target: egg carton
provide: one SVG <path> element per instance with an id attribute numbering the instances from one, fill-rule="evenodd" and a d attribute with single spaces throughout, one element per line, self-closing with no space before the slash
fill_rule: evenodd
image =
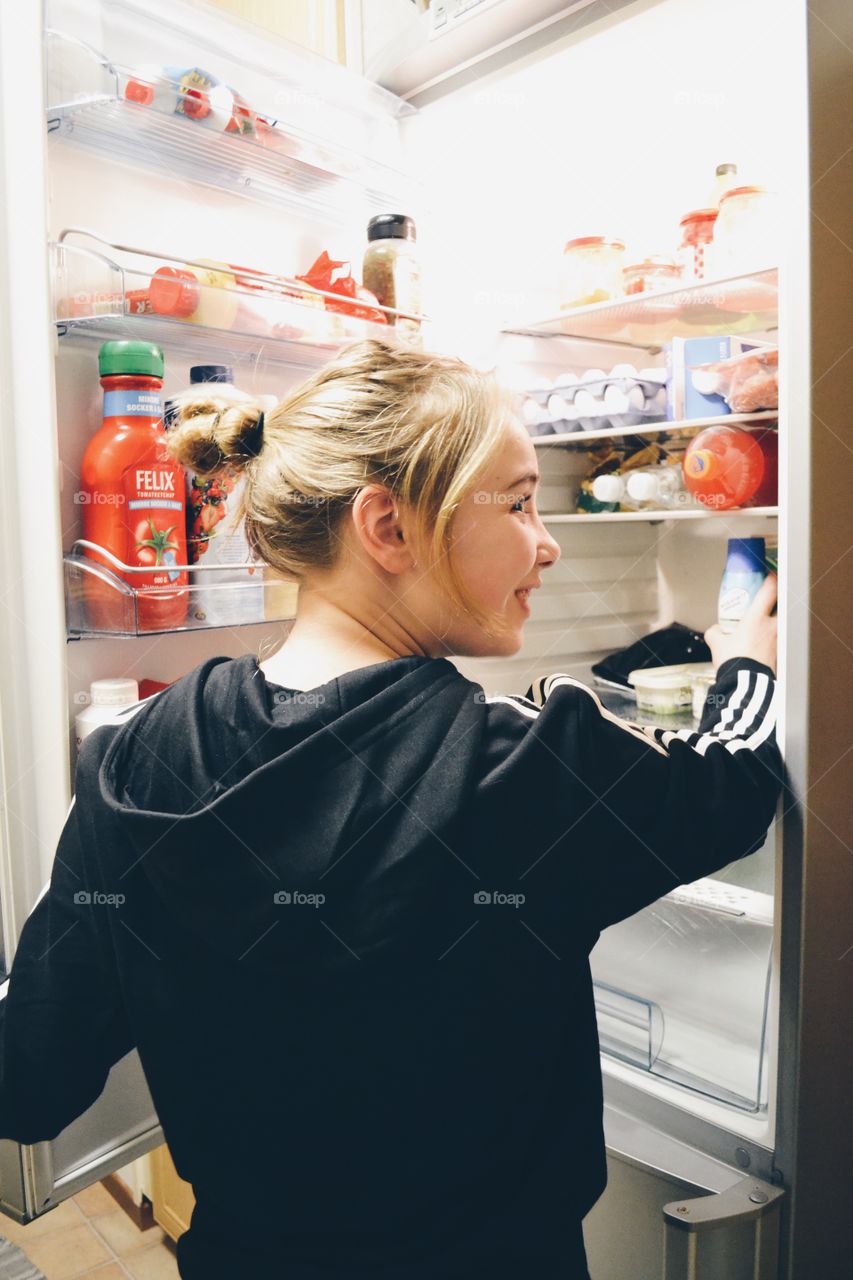
<path id="1" fill-rule="evenodd" d="M 522 410 L 527 429 L 533 436 L 552 432 L 592 431 L 627 428 L 666 421 L 666 372 L 662 369 L 629 375 L 615 370 L 609 376 L 596 370 L 596 376 L 573 380 L 568 377 L 557 378 L 552 384 L 545 380 L 529 389 Z"/>

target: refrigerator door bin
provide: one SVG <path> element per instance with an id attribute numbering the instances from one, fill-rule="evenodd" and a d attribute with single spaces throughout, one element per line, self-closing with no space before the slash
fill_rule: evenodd
<path id="1" fill-rule="evenodd" d="M 395 207 L 416 208 L 416 186 L 391 163 L 397 158 L 397 121 L 415 110 L 376 85 L 346 105 L 317 86 L 318 73 L 327 83 L 358 78 L 295 47 L 258 41 L 257 58 L 248 66 L 201 31 L 182 28 L 176 6 L 123 6 L 89 5 L 85 14 L 78 0 L 51 0 L 46 39 L 48 130 L 55 136 L 137 168 L 158 171 L 341 224 Z M 182 68 L 201 69 L 217 83 L 215 92 L 182 89 Z M 235 106 L 230 119 L 210 109 L 218 94 Z M 245 103 L 236 90 L 250 84 L 252 103 Z"/>
<path id="2" fill-rule="evenodd" d="M 148 568 L 123 565 L 104 549 L 79 539 L 64 560 L 67 636 L 72 639 L 100 636 L 133 636 L 290 620 L 296 617 L 297 584 L 279 579 L 266 565 L 257 564 L 251 579 L 247 574 L 244 581 L 234 581 L 234 565 L 174 565 L 172 571 L 189 575 L 189 582 L 166 587 L 134 587 L 106 565 L 85 554 L 87 549 L 110 561 L 115 569 L 129 575 L 150 572 Z M 183 621 L 176 625 L 160 625 L 157 615 L 164 610 L 169 615 L 181 613 Z M 217 575 L 229 574 L 231 581 L 214 582 Z"/>
<path id="3" fill-rule="evenodd" d="M 364 305 L 308 286 L 299 281 L 241 266 L 180 259 L 171 254 L 112 244 L 86 229 L 66 228 L 51 248 L 54 297 L 53 314 L 61 333 L 72 327 L 85 333 L 175 344 L 205 356 L 213 340 L 221 345 L 224 339 L 233 352 L 260 350 L 285 364 L 327 360 L 342 346 L 371 336 L 387 342 L 401 342 L 401 331 L 395 325 L 375 322 L 357 315 Z M 372 305 L 369 310 L 392 316 L 407 314 Z M 99 248 L 69 242 L 70 237 L 86 238 Z M 349 306 L 354 314 L 339 309 Z"/>
<path id="4" fill-rule="evenodd" d="M 662 1011 L 654 1002 L 629 994 L 597 981 L 594 985 L 595 1004 L 600 1045 L 603 1052 L 647 1070 L 652 1070 L 660 1052 L 664 1032 Z"/>
<path id="5" fill-rule="evenodd" d="M 603 1051 L 657 1076 L 744 1111 L 757 1112 L 766 1105 L 764 1073 L 768 999 L 773 933 L 773 901 L 770 895 L 710 878 L 682 887 L 636 915 L 607 929 L 590 956 Z"/>

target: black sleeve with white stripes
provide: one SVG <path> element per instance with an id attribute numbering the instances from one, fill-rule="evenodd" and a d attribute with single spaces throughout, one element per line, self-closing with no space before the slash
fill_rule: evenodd
<path id="1" fill-rule="evenodd" d="M 697 730 L 646 728 L 624 721 L 607 710 L 594 692 L 568 675 L 554 674 L 537 679 L 525 699 L 532 715 L 529 736 L 538 744 L 537 777 L 547 779 L 542 809 L 548 812 L 549 861 L 556 855 L 569 861 L 571 886 L 580 894 L 584 913 L 597 930 L 631 915 L 681 884 L 696 880 L 761 847 L 773 818 L 782 783 L 782 762 L 775 740 L 775 678 L 770 668 L 752 659 L 736 658 L 723 663 L 707 696 L 704 715 Z"/>

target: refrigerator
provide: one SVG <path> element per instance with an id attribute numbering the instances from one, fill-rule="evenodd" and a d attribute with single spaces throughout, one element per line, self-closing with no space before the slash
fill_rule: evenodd
<path id="1" fill-rule="evenodd" d="M 0 368 L 4 431 L 0 726 L 3 965 L 8 972 L 22 925 L 45 885 L 73 791 L 73 719 L 101 676 L 173 681 L 212 655 L 256 653 L 275 642 L 295 614 L 293 588 L 264 580 L 264 622 L 210 626 L 190 586 L 186 625 L 165 633 L 142 628 L 134 592 L 116 583 L 116 626 L 97 631 L 88 623 L 79 472 L 85 445 L 102 420 L 97 350 L 114 337 L 158 341 L 165 351 L 165 397 L 186 387 L 192 364 L 228 363 L 241 390 L 278 398 L 349 342 L 391 329 L 320 304 L 295 282 L 324 250 L 360 277 L 367 219 L 378 212 L 414 216 L 423 276 L 423 346 L 460 355 L 534 396 L 546 381 L 624 366 L 661 368 L 671 339 L 724 334 L 780 346 L 780 408 L 757 423 L 779 427 L 779 505 L 742 510 L 577 514 L 576 495 L 594 449 L 628 428 L 534 436 L 541 477 L 539 508 L 562 552 L 534 601 L 522 649 L 513 658 L 453 660 L 489 694 L 525 692 L 537 676 L 561 671 L 590 683 L 595 661 L 674 621 L 702 631 L 714 621 L 728 537 L 778 537 L 780 727 L 789 785 L 762 850 L 605 932 L 592 957 L 604 1081 L 609 1187 L 584 1224 L 594 1280 L 825 1279 L 845 1276 L 845 1212 L 850 1194 L 853 901 L 850 816 L 851 548 L 849 397 L 853 323 L 848 300 L 853 279 L 853 15 L 840 0 L 640 0 L 627 4 L 411 4 L 409 0 L 361 0 L 342 15 L 362 46 L 344 68 L 198 0 L 50 0 L 0 17 L 3 197 L 0 237 Z M 745 179 L 778 192 L 778 234 L 748 270 L 646 296 L 560 309 L 562 245 L 580 235 L 620 236 L 637 255 L 671 250 L 683 212 L 702 206 L 718 162 L 734 160 Z M 128 1169 L 163 1139 L 135 1051 L 114 1066 L 102 1097 L 54 1141 L 27 1146 L 0 1140 L 0 1210 L 27 1222 L 111 1171 Z M 217 263 L 239 300 L 225 325 L 136 310 L 158 270 Z M 250 107 L 238 132 L 177 113 L 158 66 L 209 70 Z M 440 26 L 462 29 L 457 50 L 442 54 Z M 132 82 L 152 87 L 150 102 L 127 96 Z M 435 40 L 426 62 L 413 46 Z"/>

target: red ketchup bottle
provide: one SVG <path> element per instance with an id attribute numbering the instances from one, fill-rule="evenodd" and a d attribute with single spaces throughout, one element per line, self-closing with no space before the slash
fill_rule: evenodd
<path id="1" fill-rule="evenodd" d="M 691 441 L 684 455 L 683 470 L 686 487 L 704 505 L 716 510 L 725 510 L 746 505 L 773 505 L 777 496 L 776 459 L 776 432 L 766 431 L 754 434 L 728 426 L 716 426 L 702 431 Z"/>
<path id="2" fill-rule="evenodd" d="M 121 589 L 94 575 L 86 575 L 84 594 L 88 625 L 97 631 L 159 631 L 183 626 L 186 618 L 188 574 L 173 567 L 187 564 L 184 468 L 167 454 L 160 399 L 165 359 L 158 345 L 131 341 L 105 342 L 99 353 L 100 382 L 105 391 L 103 424 L 89 442 L 82 461 L 80 502 L 83 509 L 83 538 L 108 551 L 126 566 L 146 566 L 148 573 L 125 573 L 95 552 L 86 549 L 86 556 L 106 566 L 110 574 L 124 580 L 138 593 L 135 602 Z"/>

